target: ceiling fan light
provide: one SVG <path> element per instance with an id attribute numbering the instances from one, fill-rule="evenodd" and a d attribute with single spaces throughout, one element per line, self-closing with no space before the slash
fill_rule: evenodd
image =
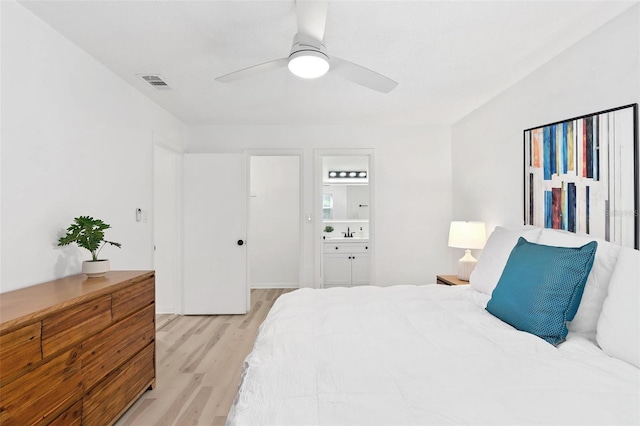
<path id="1" fill-rule="evenodd" d="M 330 67 L 327 56 L 320 52 L 316 51 L 306 51 L 306 50 L 293 53 L 289 56 L 288 69 L 295 75 L 302 78 L 309 79 L 317 78 L 323 75 L 328 71 Z"/>

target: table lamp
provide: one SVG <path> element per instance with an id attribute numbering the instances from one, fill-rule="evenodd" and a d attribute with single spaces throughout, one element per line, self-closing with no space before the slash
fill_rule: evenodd
<path id="1" fill-rule="evenodd" d="M 480 249 L 484 247 L 486 237 L 485 222 L 457 221 L 452 221 L 450 228 L 448 246 L 456 248 L 465 248 L 465 255 L 459 260 L 458 267 L 458 278 L 464 281 L 468 281 L 471 273 L 477 264 L 477 260 L 471 255 L 471 249 Z"/>

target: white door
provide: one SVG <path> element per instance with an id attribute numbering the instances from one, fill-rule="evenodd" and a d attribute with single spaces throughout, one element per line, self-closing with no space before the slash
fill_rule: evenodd
<path id="1" fill-rule="evenodd" d="M 247 312 L 248 289 L 246 275 L 246 247 L 245 243 L 246 227 L 246 169 L 244 154 L 185 154 L 183 166 L 184 198 L 184 226 L 183 230 L 184 250 L 184 289 L 183 293 L 185 314 L 243 314 Z"/>
<path id="2" fill-rule="evenodd" d="M 180 254 L 179 212 L 180 200 L 179 191 L 181 155 L 176 152 L 154 145 L 154 197 L 153 220 L 154 244 L 154 268 L 156 272 L 156 313 L 179 313 L 180 302 L 179 298 L 180 278 Z"/>
<path id="3" fill-rule="evenodd" d="M 351 253 L 344 253 L 334 254 L 324 254 L 324 269 L 323 273 L 324 279 L 324 287 L 343 286 L 347 286 L 351 285 Z"/>
<path id="4" fill-rule="evenodd" d="M 369 274 L 370 264 L 369 259 L 370 257 L 368 253 L 353 253 L 351 263 L 351 277 L 352 285 L 369 285 Z"/>

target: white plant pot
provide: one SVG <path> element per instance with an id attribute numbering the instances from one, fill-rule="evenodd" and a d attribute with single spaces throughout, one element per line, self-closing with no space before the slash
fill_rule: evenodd
<path id="1" fill-rule="evenodd" d="M 82 265 L 82 272 L 90 277 L 103 277 L 106 273 L 110 271 L 110 264 L 109 260 L 99 260 L 95 261 L 84 261 Z"/>

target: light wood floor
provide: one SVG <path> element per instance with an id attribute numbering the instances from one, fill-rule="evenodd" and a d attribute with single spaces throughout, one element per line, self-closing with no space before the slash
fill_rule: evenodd
<path id="1" fill-rule="evenodd" d="M 117 421 L 116 426 L 133 425 L 224 425 L 228 412 L 237 392 L 243 361 L 251 349 L 259 326 L 277 298 L 292 289 L 251 290 L 251 312 L 245 315 L 191 316 L 165 315 L 156 315 L 156 360 L 157 376 L 156 389 L 147 392 Z"/>

